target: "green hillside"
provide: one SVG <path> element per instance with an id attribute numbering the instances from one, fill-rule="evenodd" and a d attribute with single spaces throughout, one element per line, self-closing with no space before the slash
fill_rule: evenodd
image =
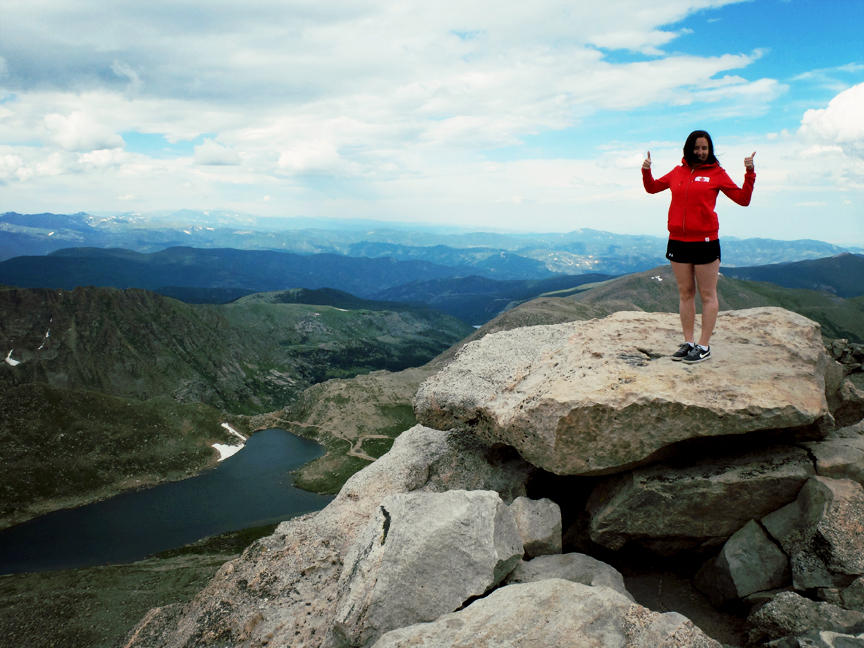
<path id="1" fill-rule="evenodd" d="M 351 377 L 379 369 L 394 371 L 421 365 L 470 333 L 473 329 L 460 320 L 427 308 L 413 308 L 403 307 L 399 310 L 381 310 L 381 303 L 370 303 L 376 310 L 361 308 L 356 310 L 303 303 L 284 303 L 285 292 L 250 295 L 232 303 L 211 308 L 227 319 L 234 328 L 273 342 L 289 357 L 305 364 L 311 381 L 319 382 L 333 378 Z M 344 300 L 343 305 L 357 305 Z"/>
<path id="2" fill-rule="evenodd" d="M 769 282 L 787 288 L 798 288 L 831 292 L 843 298 L 851 298 L 864 295 L 864 256 L 845 253 L 831 257 L 780 264 L 776 263 L 751 267 L 726 268 L 727 275 L 752 281 Z"/>
<path id="3" fill-rule="evenodd" d="M 401 310 L 352 310 L 331 306 L 285 303 L 279 293 L 253 296 L 222 306 L 192 306 L 144 290 L 85 287 L 70 291 L 13 288 L 0 291 L 0 346 L 9 357 L 0 367 L 0 528 L 53 509 L 85 503 L 129 488 L 189 476 L 215 463 L 216 454 L 208 443 L 237 443 L 219 424 L 242 414 L 261 414 L 289 406 L 312 384 L 335 377 L 351 377 L 386 368 L 396 370 L 425 363 L 474 330 L 461 321 L 429 309 L 395 306 Z M 368 451 L 379 457 L 381 441 L 370 441 Z M 357 305 L 352 296 L 342 292 L 344 305 Z"/>
<path id="4" fill-rule="evenodd" d="M 90 391 L 60 389 L 36 382 L 22 385 L 0 384 L 0 529 L 52 510 L 74 506 L 111 496 L 125 489 L 186 478 L 216 463 L 216 457 L 210 443 L 236 445 L 239 440 L 220 425 L 226 421 L 243 434 L 249 433 L 242 420 L 200 403 L 182 404 L 165 397 L 142 401 L 113 397 Z"/>

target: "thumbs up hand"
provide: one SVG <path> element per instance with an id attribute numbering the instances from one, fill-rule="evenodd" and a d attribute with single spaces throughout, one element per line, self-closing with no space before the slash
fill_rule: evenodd
<path id="1" fill-rule="evenodd" d="M 642 168 L 643 169 L 650 169 L 651 167 L 651 160 L 650 151 L 647 152 L 647 157 L 643 163 Z"/>

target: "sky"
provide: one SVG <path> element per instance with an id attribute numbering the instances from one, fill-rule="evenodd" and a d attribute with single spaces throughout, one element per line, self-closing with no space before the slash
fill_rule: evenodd
<path id="1" fill-rule="evenodd" d="M 846 246 L 864 246 L 864 3 L 860 0 L 640 0 L 495 2 L 372 0 L 153 0 L 0 0 L 0 212 L 146 212 L 169 209 L 230 210 L 261 216 L 360 218 L 527 232 L 562 232 L 585 228 L 664 237 L 669 194 L 646 195 L 639 168 L 649 149 L 657 178 L 680 163 L 686 134 L 697 128 L 711 132 L 720 163 L 737 183 L 743 182 L 743 158 L 756 151 L 756 186 L 751 206 L 742 209 L 721 195 L 717 201 L 722 236 L 820 240 Z"/>

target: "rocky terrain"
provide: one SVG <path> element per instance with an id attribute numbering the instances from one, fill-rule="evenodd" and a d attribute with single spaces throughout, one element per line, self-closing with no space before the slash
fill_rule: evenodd
<path id="1" fill-rule="evenodd" d="M 355 379 L 329 381 L 307 389 L 291 407 L 249 421 L 253 429 L 276 424 L 323 443 L 328 449 L 327 455 L 299 471 L 298 482 L 308 489 L 335 494 L 349 477 L 390 445 L 389 440 L 416 422 L 410 404 L 419 385 L 449 362 L 463 346 L 490 334 L 530 326 L 571 322 L 605 317 L 619 311 L 673 312 L 677 309 L 678 296 L 671 270 L 664 266 L 649 271 L 551 294 L 519 304 L 491 320 L 426 365 L 397 373 L 375 372 Z M 780 306 L 802 314 L 820 323 L 823 340 L 848 337 L 860 344 L 864 327 L 864 313 L 853 300 L 846 300 L 807 290 L 790 290 L 774 286 L 721 277 L 718 289 L 723 310 L 761 306 Z M 849 377 L 864 390 L 864 373 L 854 373 Z M 846 347 L 838 347 L 834 357 L 839 359 Z M 363 447 L 371 448 L 365 459 Z M 847 362 L 856 364 L 850 355 Z"/>
<path id="2" fill-rule="evenodd" d="M 778 308 L 723 312 L 711 362 L 690 366 L 669 361 L 677 339 L 676 315 L 625 311 L 603 319 L 504 331 L 467 345 L 447 364 L 420 385 L 414 402 L 418 425 L 398 437 L 388 453 L 350 478 L 332 503 L 321 512 L 285 522 L 226 565 L 190 603 L 157 607 L 145 615 L 123 643 L 127 648 L 273 645 L 343 647 L 378 646 L 745 646 L 848 648 L 864 644 L 864 427 L 864 393 L 847 377 L 861 370 L 861 348 L 840 342 L 826 350 L 817 323 Z M 646 582 L 677 581 L 678 597 L 647 592 Z"/>

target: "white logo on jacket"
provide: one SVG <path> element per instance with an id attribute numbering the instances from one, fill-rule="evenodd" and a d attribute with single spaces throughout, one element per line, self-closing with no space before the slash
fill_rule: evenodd
<path id="1" fill-rule="evenodd" d="M 710 182 L 710 177 L 702 176 L 696 176 L 693 181 L 700 182 Z"/>

